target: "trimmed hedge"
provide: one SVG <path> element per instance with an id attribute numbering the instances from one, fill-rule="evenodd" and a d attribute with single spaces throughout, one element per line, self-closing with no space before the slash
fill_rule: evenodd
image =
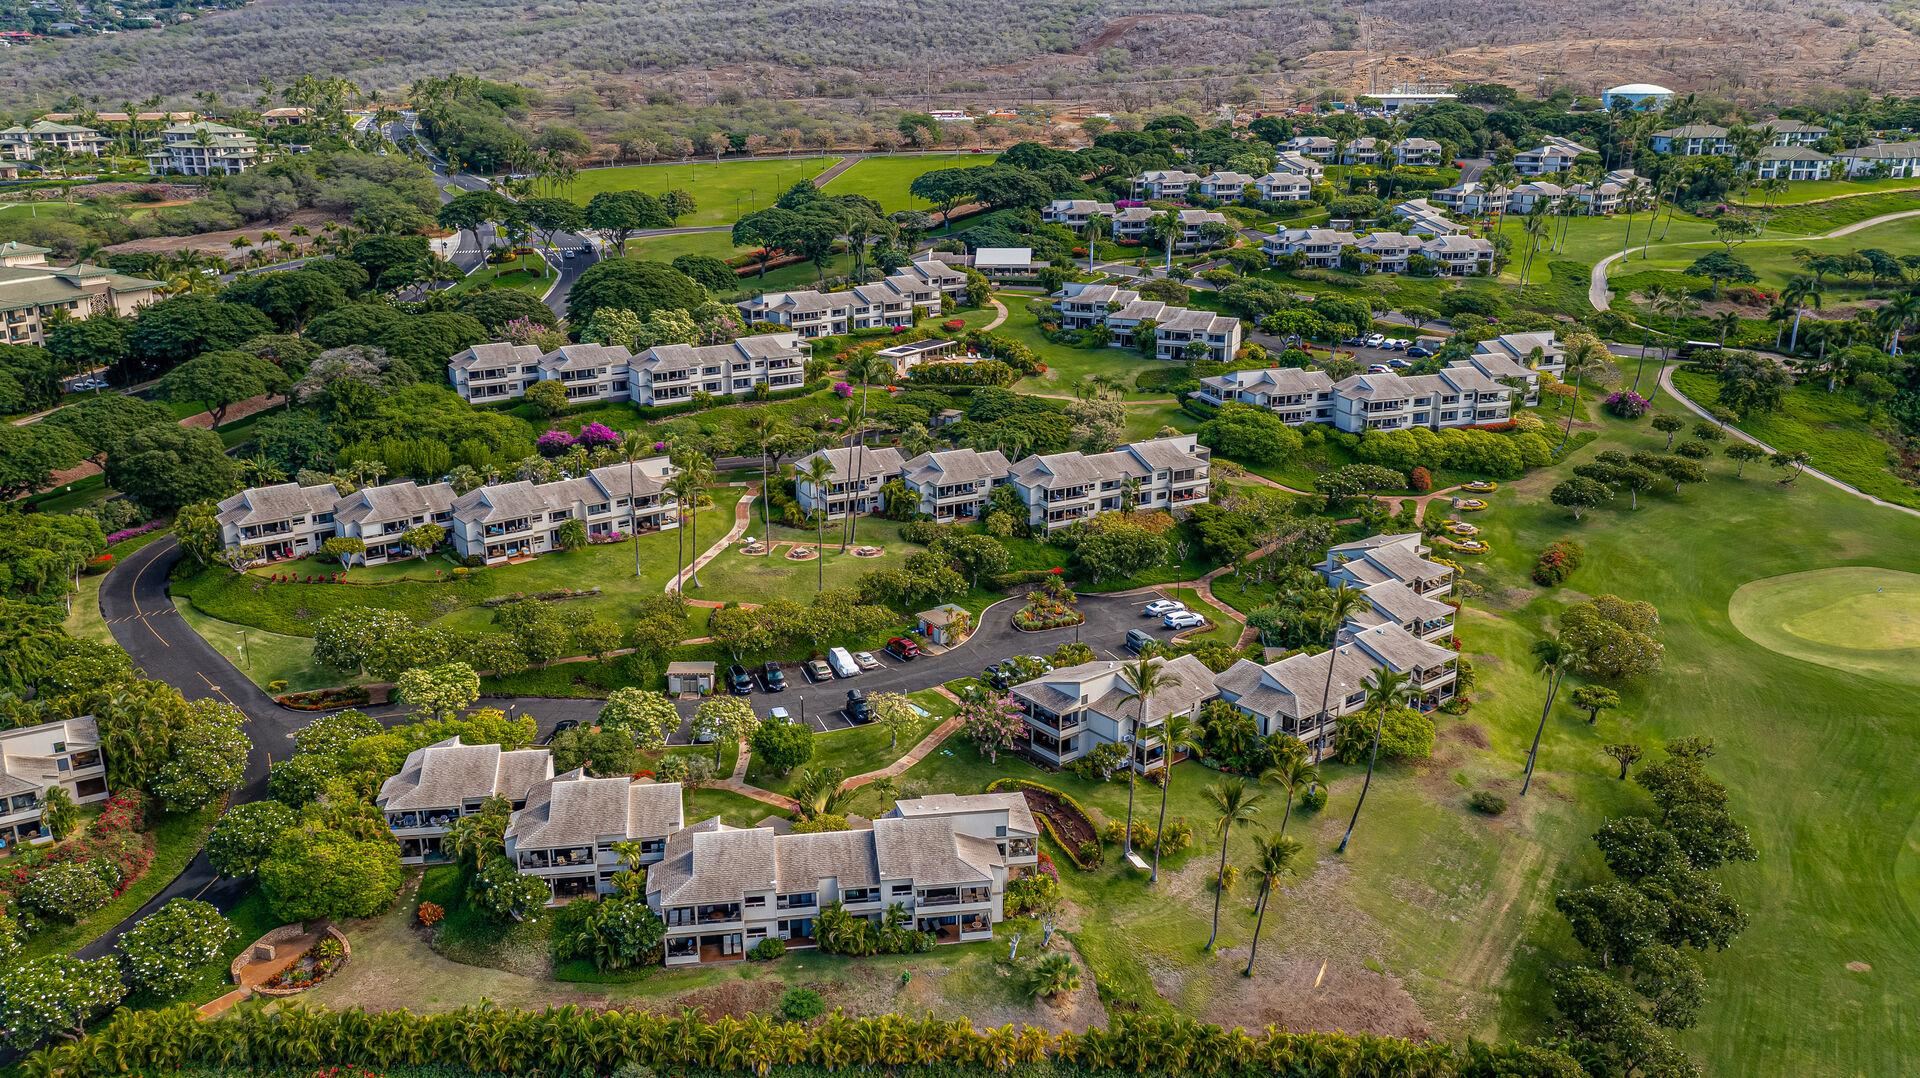
<path id="1" fill-rule="evenodd" d="M 812 1025 L 781 1022 L 762 1014 L 706 1021 L 690 1008 L 678 1015 L 560 1007 L 537 1011 L 505 1011 L 490 1005 L 428 1016 L 402 1011 L 324 1010 L 296 1002 L 271 1013 L 251 1008 L 216 1021 L 201 1022 L 188 1004 L 157 1011 L 121 1011 L 86 1038 L 44 1050 L 24 1063 L 25 1073 L 69 1078 L 166 1073 L 202 1068 L 239 1074 L 340 1066 L 379 1069 L 443 1065 L 483 1074 L 552 1075 L 607 1074 L 626 1064 L 680 1076 L 778 1073 L 783 1078 L 825 1078 L 876 1067 L 925 1078 L 1017 1073 L 1025 1078 L 1066 1078 L 1117 1073 L 1235 1078 L 1272 1078 L 1276 1075 L 1374 1075 L 1383 1078 L 1578 1078 L 1582 1071 L 1564 1053 L 1526 1046 L 1434 1043 L 1367 1035 L 1231 1030 L 1185 1018 L 1119 1014 L 1108 1028 L 1058 1034 L 1031 1027 L 976 1028 L 966 1019 L 911 1018 L 895 1014 L 853 1019 L 838 1011 Z"/>

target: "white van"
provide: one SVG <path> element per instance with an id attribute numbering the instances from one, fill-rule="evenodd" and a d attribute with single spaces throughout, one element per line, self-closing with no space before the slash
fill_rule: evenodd
<path id="1" fill-rule="evenodd" d="M 837 677 L 844 678 L 849 678 L 859 675 L 860 669 L 852 656 L 844 647 L 832 647 L 827 653 L 828 662 Z"/>

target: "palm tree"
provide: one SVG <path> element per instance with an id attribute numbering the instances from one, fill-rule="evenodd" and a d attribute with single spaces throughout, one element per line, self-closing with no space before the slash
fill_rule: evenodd
<path id="1" fill-rule="evenodd" d="M 1882 309 L 1879 317 L 1883 320 L 1879 326 L 1888 333 L 1887 353 L 1897 356 L 1901 354 L 1900 339 L 1907 326 L 1920 321 L 1920 292 L 1910 292 L 1906 295 L 1890 300 Z"/>
<path id="2" fill-rule="evenodd" d="M 1368 603 L 1364 593 L 1343 583 L 1322 594 L 1318 604 L 1318 611 L 1328 630 L 1329 638 L 1327 672 L 1323 688 L 1322 709 L 1315 726 L 1321 726 L 1333 719 L 1337 713 L 1331 697 L 1331 684 L 1334 670 L 1338 660 L 1338 635 L 1348 618 Z"/>
<path id="3" fill-rule="evenodd" d="M 1104 214 L 1094 213 L 1089 215 L 1086 226 L 1088 251 L 1088 271 L 1092 272 L 1095 261 L 1095 253 L 1099 239 L 1110 227 L 1110 219 Z"/>
<path id="4" fill-rule="evenodd" d="M 1713 318 L 1712 325 L 1717 332 L 1719 346 L 1724 349 L 1728 336 L 1738 331 L 1740 323 L 1739 313 L 1733 310 L 1729 310 Z"/>
<path id="5" fill-rule="evenodd" d="M 1782 302 L 1792 305 L 1794 312 L 1791 335 L 1787 349 L 1789 353 L 1796 352 L 1800 327 L 1804 311 L 1809 307 L 1815 310 L 1821 309 L 1824 292 L 1823 286 L 1817 277 L 1795 276 L 1786 283 L 1781 292 Z"/>
<path id="6" fill-rule="evenodd" d="M 1163 675 L 1163 668 L 1151 660 L 1142 658 L 1123 668 L 1122 675 L 1125 682 L 1139 698 L 1139 716 L 1142 721 L 1148 715 L 1152 693 L 1171 680 Z M 1140 721 L 1136 720 L 1128 741 L 1128 807 L 1122 859 L 1132 856 L 1132 828 L 1135 786 L 1139 751 L 1138 746 Z"/>
<path id="7" fill-rule="evenodd" d="M 1605 347 L 1595 338 L 1586 334 L 1576 334 L 1567 343 L 1563 376 L 1567 370 L 1573 373 L 1574 397 L 1569 400 L 1567 422 L 1563 431 L 1562 448 L 1569 442 L 1580 390 L 1585 374 L 1591 371 L 1596 372 L 1601 369 L 1607 354 Z"/>
<path id="8" fill-rule="evenodd" d="M 640 456 L 651 448 L 651 442 L 638 432 L 628 432 L 622 440 L 621 451 L 628 465 L 628 502 L 635 560 L 635 577 L 641 576 L 641 568 L 639 536 L 639 510 L 637 504 L 635 480 L 635 463 Z"/>
<path id="9" fill-rule="evenodd" d="M 805 467 L 796 469 L 796 476 L 808 482 L 814 491 L 819 502 L 817 525 L 817 544 L 815 555 L 817 566 L 817 592 L 824 590 L 824 530 L 829 504 L 827 490 L 835 471 L 833 464 L 825 453 L 817 453 Z"/>
<path id="10" fill-rule="evenodd" d="M 1646 181 L 1636 175 L 1626 186 L 1623 192 L 1623 198 L 1626 208 L 1626 227 L 1622 250 L 1622 258 L 1626 256 L 1630 248 L 1634 217 L 1640 200 L 1645 197 L 1648 186 Z"/>
<path id="11" fill-rule="evenodd" d="M 1366 685 L 1366 699 L 1362 710 L 1374 712 L 1376 718 L 1366 774 L 1361 792 L 1348 827 L 1337 849 L 1341 854 L 1346 851 L 1368 792 L 1376 764 L 1386 714 L 1395 707 L 1403 705 L 1412 695 L 1411 675 L 1383 667 L 1376 670 Z"/>
<path id="12" fill-rule="evenodd" d="M 1166 270 L 1171 273 L 1174 248 L 1178 239 L 1184 230 L 1179 214 L 1172 210 L 1167 210 L 1156 216 L 1149 222 L 1147 231 L 1150 238 L 1164 243 L 1166 255 Z"/>
<path id="13" fill-rule="evenodd" d="M 1161 725 L 1159 735 L 1162 751 L 1162 795 L 1155 837 L 1153 865 L 1150 873 L 1149 884 L 1157 882 L 1167 807 L 1176 754 L 1197 751 L 1200 746 L 1200 729 L 1188 716 L 1175 715 L 1167 718 Z M 1142 717 L 1146 714 L 1143 706 Z"/>
<path id="14" fill-rule="evenodd" d="M 1574 656 L 1572 648 L 1557 635 L 1551 634 L 1533 643 L 1531 650 L 1536 662 L 1536 668 L 1546 679 L 1547 691 L 1541 715 L 1527 760 L 1521 795 L 1527 794 L 1536 763 L 1538 750 L 1545 724 L 1565 675 L 1572 664 Z"/>
<path id="15" fill-rule="evenodd" d="M 1511 164 L 1496 164 L 1485 170 L 1482 175 L 1482 181 L 1486 187 L 1486 197 L 1491 198 L 1495 201 L 1496 212 L 1492 230 L 1497 236 L 1505 219 L 1506 199 L 1496 193 L 1508 189 L 1518 180 L 1518 174 Z"/>
<path id="16" fill-rule="evenodd" d="M 1207 786 L 1205 792 L 1207 799 L 1218 814 L 1215 830 L 1221 841 L 1220 861 L 1216 879 L 1216 890 L 1211 933 L 1204 950 L 1211 952 L 1217 940 L 1219 913 L 1222 898 L 1231 830 L 1238 824 L 1251 824 L 1256 818 L 1256 810 L 1264 798 L 1263 794 L 1247 785 L 1244 780 L 1235 777 Z"/>
<path id="17" fill-rule="evenodd" d="M 1302 789 L 1309 789 L 1321 782 L 1321 776 L 1316 766 L 1309 762 L 1303 746 L 1301 751 L 1289 753 L 1261 774 L 1262 781 L 1270 780 L 1282 786 L 1286 792 L 1286 803 L 1280 835 L 1285 836 L 1290 821 L 1291 809 L 1296 797 Z"/>
<path id="18" fill-rule="evenodd" d="M 1667 302 L 1667 297 L 1675 290 L 1663 283 L 1655 283 L 1637 294 L 1639 301 L 1650 308 L 1657 311 Z M 1641 379 L 1646 355 L 1646 343 L 1643 335 L 1640 359 L 1637 365 L 1633 382 L 1629 389 L 1636 391 Z"/>
<path id="19" fill-rule="evenodd" d="M 850 378 L 858 378 L 859 395 L 856 418 L 853 424 L 854 466 L 855 485 L 864 493 L 862 474 L 865 441 L 864 432 L 867 407 L 867 389 L 870 379 L 877 377 L 890 381 L 893 369 L 890 361 L 881 358 L 873 352 L 863 352 L 850 359 L 845 366 L 845 374 Z M 845 536 L 842 548 L 843 555 L 848 545 L 857 540 L 857 520 L 859 515 L 857 503 L 850 501 Z"/>
<path id="20" fill-rule="evenodd" d="M 1277 888 L 1282 877 L 1290 870 L 1302 847 L 1298 840 L 1282 836 L 1270 839 L 1264 836 L 1256 836 L 1256 857 L 1252 870 L 1262 900 L 1250 949 L 1248 964 L 1242 974 L 1251 978 L 1257 957 L 1258 944 L 1264 921 L 1266 905 L 1265 897 Z"/>
<path id="21" fill-rule="evenodd" d="M 770 451 L 776 460 L 786 438 L 776 419 L 763 410 L 755 410 L 747 416 L 746 425 L 759 452 L 762 478 L 761 486 L 764 532 L 771 539 L 769 457 Z"/>
<path id="22" fill-rule="evenodd" d="M 712 459 L 697 450 L 689 449 L 676 464 L 680 472 L 675 481 L 684 483 L 692 489 L 692 511 L 687 520 L 691 530 L 689 540 L 695 550 L 695 557 L 688 573 L 687 581 L 697 588 L 701 586 L 698 579 L 698 564 L 699 554 L 697 524 L 698 502 L 705 488 L 713 479 Z"/>

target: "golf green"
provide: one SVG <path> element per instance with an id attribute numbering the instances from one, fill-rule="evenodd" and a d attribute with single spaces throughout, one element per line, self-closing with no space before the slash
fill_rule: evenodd
<path id="1" fill-rule="evenodd" d="M 1789 574 L 1750 582 L 1736 590 L 1728 603 L 1731 623 L 1751 640 L 1772 651 L 1833 668 L 1893 682 L 1920 684 L 1920 575 L 1881 568 L 1840 567 Z"/>

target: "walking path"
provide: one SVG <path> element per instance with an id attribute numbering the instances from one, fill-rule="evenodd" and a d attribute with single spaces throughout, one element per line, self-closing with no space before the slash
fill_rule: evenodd
<path id="1" fill-rule="evenodd" d="M 325 922 L 317 922 L 314 927 L 298 935 L 274 944 L 274 958 L 264 961 L 249 961 L 239 969 L 238 986 L 231 991 L 199 1007 L 196 1013 L 202 1018 L 216 1017 L 254 994 L 254 989 L 294 965 L 324 937 Z"/>
<path id="2" fill-rule="evenodd" d="M 693 579 L 699 570 L 709 564 L 733 543 L 743 536 L 752 522 L 752 505 L 759 492 L 759 484 L 750 482 L 735 508 L 734 523 L 728 532 L 705 551 L 700 554 L 683 570 L 666 584 L 662 591 L 671 592 L 683 589 L 685 581 Z"/>
<path id="3" fill-rule="evenodd" d="M 990 331 L 1002 325 L 1009 318 L 1009 312 L 1003 303 L 998 298 L 989 297 L 988 302 L 997 312 L 996 317 L 984 326 L 980 327 L 982 332 Z"/>
<path id="4" fill-rule="evenodd" d="M 1597 312 L 1610 310 L 1611 293 L 1607 286 L 1607 274 L 1610 266 L 1622 258 L 1654 247 L 1673 246 L 1717 246 L 1719 241 L 1705 240 L 1641 245 L 1608 256 L 1596 264 L 1590 274 L 1588 299 Z M 1885 214 L 1839 227 L 1822 235 L 1781 237 L 1781 241 L 1791 240 L 1796 241 L 1835 239 L 1897 220 L 1920 216 L 1920 209 Z"/>
<path id="5" fill-rule="evenodd" d="M 1846 482 L 1808 465 L 1803 469 L 1804 473 L 1867 502 L 1911 516 L 1920 517 L 1920 510 L 1890 502 L 1867 493 Z M 1659 373 L 1659 384 L 1685 407 L 1698 416 L 1710 422 L 1720 423 L 1719 419 L 1677 389 L 1671 378 L 1674 367 L 1663 367 Z M 1722 428 L 1738 439 L 1772 453 L 1778 452 L 1775 448 L 1749 434 L 1729 425 L 1722 424 Z"/>
<path id="6" fill-rule="evenodd" d="M 51 481 L 34 494 L 51 491 L 85 478 L 101 473 L 104 469 L 99 463 L 89 460 L 69 468 L 50 473 Z M 249 416 L 277 405 L 267 394 L 231 404 L 222 418 L 222 425 L 229 425 Z M 178 421 L 182 427 L 206 429 L 215 429 L 211 412 L 201 412 Z M 60 410 L 56 408 L 28 417 L 15 420 L 15 425 L 23 425 L 39 420 Z"/>

